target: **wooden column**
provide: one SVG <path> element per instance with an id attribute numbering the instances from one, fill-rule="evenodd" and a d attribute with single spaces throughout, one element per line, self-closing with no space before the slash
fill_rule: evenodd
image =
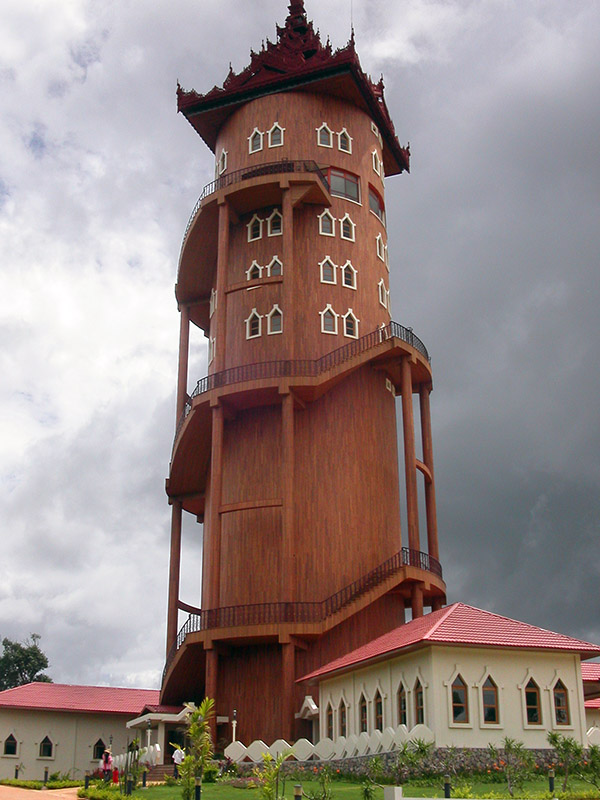
<path id="1" fill-rule="evenodd" d="M 218 670 L 218 652 L 211 642 L 210 649 L 206 649 L 205 682 L 205 697 L 214 699 L 215 703 L 215 715 L 212 720 L 210 725 L 210 729 L 213 740 L 215 743 L 216 731 L 216 715 L 218 699 L 217 694 Z"/>
<path id="2" fill-rule="evenodd" d="M 408 537 L 408 547 L 413 550 L 420 550 L 418 512 L 417 486 L 416 477 L 416 461 L 414 431 L 414 424 L 412 400 L 412 381 L 410 359 L 406 357 L 402 359 L 401 380 L 402 408 L 406 498 Z"/>
<path id="3" fill-rule="evenodd" d="M 282 733 L 281 737 L 288 741 L 294 741 L 294 703 L 295 669 L 295 644 L 291 641 L 282 644 L 282 683 L 281 706 L 281 729 Z"/>
<path id="4" fill-rule="evenodd" d="M 230 218 L 229 207 L 226 198 L 219 203 L 218 229 L 217 273 L 216 280 L 217 301 L 216 316 L 216 351 L 214 363 L 214 372 L 221 371 L 226 368 L 225 360 L 226 346 L 226 326 L 227 296 L 225 291 L 227 284 L 227 272 L 229 256 L 229 232 Z"/>
<path id="5" fill-rule="evenodd" d="M 282 488 L 283 501 L 282 516 L 282 526 L 281 575 L 280 594 L 281 600 L 290 602 L 297 600 L 296 571 L 294 544 L 294 399 L 292 393 L 289 392 L 283 396 L 282 407 Z"/>
<path id="6" fill-rule="evenodd" d="M 282 230 L 283 234 L 282 249 L 283 273 L 282 297 L 283 333 L 285 358 L 294 359 L 295 345 L 294 308 L 295 307 L 293 290 L 294 282 L 294 264 L 293 257 L 294 253 L 293 230 L 293 199 L 289 187 L 283 191 L 282 208 Z"/>
<path id="7" fill-rule="evenodd" d="M 429 555 L 439 560 L 439 553 L 437 523 L 433 455 L 433 447 L 430 408 L 429 396 L 431 389 L 431 385 L 422 384 L 419 391 L 423 460 L 431 475 L 431 481 L 425 480 L 425 494 L 428 549 Z"/>
<path id="8" fill-rule="evenodd" d="M 170 554 L 169 569 L 168 604 L 166 647 L 167 656 L 177 637 L 178 609 L 180 577 L 181 540 L 182 518 L 182 507 L 180 502 L 174 500 L 172 505 L 171 526 Z"/>
<path id="9" fill-rule="evenodd" d="M 411 597 L 412 618 L 415 619 L 423 616 L 423 588 L 421 583 L 415 583 L 412 588 Z"/>
<path id="10" fill-rule="evenodd" d="M 188 365 L 189 355 L 189 307 L 185 305 L 181 307 L 180 328 L 179 353 L 177 390 L 176 409 L 176 425 L 178 425 L 185 408 L 187 396 Z"/>
<path id="11" fill-rule="evenodd" d="M 220 604 L 220 564 L 221 542 L 221 521 L 220 508 L 222 500 L 222 470 L 223 448 L 223 408 L 217 401 L 212 407 L 212 428 L 210 478 L 210 508 L 208 524 L 208 541 L 204 542 L 203 558 L 208 559 L 208 563 L 203 571 L 208 587 L 206 599 L 209 608 L 217 608 Z"/>

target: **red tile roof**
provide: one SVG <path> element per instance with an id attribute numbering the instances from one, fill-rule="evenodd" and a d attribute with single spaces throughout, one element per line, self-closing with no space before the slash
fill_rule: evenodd
<path id="1" fill-rule="evenodd" d="M 593 709 L 600 708 L 600 698 L 595 698 L 590 700 L 586 700 L 584 703 L 585 708 L 588 709 Z"/>
<path id="2" fill-rule="evenodd" d="M 298 680 L 304 681 L 335 672 L 345 671 L 352 667 L 410 648 L 420 647 L 431 644 L 552 650 L 574 652 L 589 658 L 600 655 L 600 646 L 550 631 L 460 603 L 456 603 L 411 621 L 306 675 Z"/>
<path id="3" fill-rule="evenodd" d="M 34 710 L 55 710 L 73 712 L 106 713 L 133 715 L 138 715 L 147 704 L 159 704 L 159 690 L 70 685 L 52 683 L 34 682 L 0 692 L 0 708 L 18 708 Z"/>
<path id="4" fill-rule="evenodd" d="M 590 663 L 586 664 L 581 664 L 582 678 L 585 681 L 600 681 L 600 663 Z"/>

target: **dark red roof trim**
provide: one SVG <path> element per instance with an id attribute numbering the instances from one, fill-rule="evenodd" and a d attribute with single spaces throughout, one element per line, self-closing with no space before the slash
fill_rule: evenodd
<path id="1" fill-rule="evenodd" d="M 220 115 L 208 123 L 198 124 L 194 117 L 218 109 L 231 108 L 256 97 L 323 82 L 333 77 L 346 75 L 354 80 L 364 105 L 380 129 L 383 138 L 396 164 L 396 170 L 385 169 L 388 174 L 409 170 L 409 150 L 400 145 L 384 98 L 383 78 L 376 84 L 363 72 L 355 49 L 354 34 L 345 47 L 333 52 L 330 41 L 323 45 L 319 33 L 314 31 L 313 23 L 307 19 L 303 1 L 289 4 L 289 13 L 284 27 L 277 26 L 277 42 L 267 41 L 258 53 L 251 51 L 251 64 L 238 74 L 231 69 L 222 87 L 216 86 L 203 95 L 193 90 L 184 91 L 179 84 L 177 89 L 178 107 L 214 152 L 218 130 L 226 116 Z"/>

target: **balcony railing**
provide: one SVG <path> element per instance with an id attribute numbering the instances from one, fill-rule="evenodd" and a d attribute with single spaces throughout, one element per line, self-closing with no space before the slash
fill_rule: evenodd
<path id="1" fill-rule="evenodd" d="M 188 398 L 182 415 L 178 422 L 175 438 L 176 440 L 184 421 L 191 409 L 193 398 L 214 389 L 237 383 L 262 379 L 273 379 L 287 377 L 310 377 L 315 378 L 391 338 L 398 338 L 416 349 L 430 362 L 429 354 L 424 344 L 412 330 L 392 321 L 386 326 L 375 330 L 334 350 L 315 360 L 279 360 L 242 365 L 209 375 L 199 380 L 192 393 Z"/>
<path id="2" fill-rule="evenodd" d="M 201 207 L 204 199 L 215 192 L 221 189 L 243 181 L 262 176 L 289 173 L 313 173 L 319 177 L 328 192 L 329 188 L 326 176 L 313 160 L 283 160 L 248 167 L 224 174 L 205 186 L 192 212 L 187 224 L 182 243 L 182 250 L 193 221 Z"/>
<path id="3" fill-rule="evenodd" d="M 413 566 L 442 578 L 442 567 L 438 560 L 424 552 L 403 547 L 400 551 L 368 573 L 324 600 L 313 602 L 276 602 L 224 607 L 199 611 L 189 615 L 188 619 L 181 629 L 167 657 L 163 673 L 163 681 L 177 651 L 190 633 L 217 628 L 221 628 L 267 624 L 300 623 L 317 623 L 323 621 L 380 584 L 406 566 Z"/>

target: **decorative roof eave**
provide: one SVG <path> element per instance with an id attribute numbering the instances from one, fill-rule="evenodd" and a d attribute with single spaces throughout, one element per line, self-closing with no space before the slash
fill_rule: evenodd
<path id="1" fill-rule="evenodd" d="M 251 52 L 251 64 L 238 75 L 231 69 L 222 87 L 216 86 L 203 96 L 194 90 L 186 91 L 177 85 L 178 108 L 214 153 L 219 130 L 227 118 L 240 105 L 258 97 L 285 91 L 310 89 L 321 92 L 345 96 L 368 113 L 377 124 L 384 140 L 384 168 L 387 175 L 393 175 L 409 169 L 409 150 L 400 145 L 383 96 L 383 78 L 375 85 L 363 71 L 355 49 L 353 36 L 345 47 L 333 53 L 329 42 L 324 46 L 308 20 L 302 3 L 292 3 L 285 27 L 277 27 L 278 40 L 275 44 L 268 42 L 259 53 Z"/>

